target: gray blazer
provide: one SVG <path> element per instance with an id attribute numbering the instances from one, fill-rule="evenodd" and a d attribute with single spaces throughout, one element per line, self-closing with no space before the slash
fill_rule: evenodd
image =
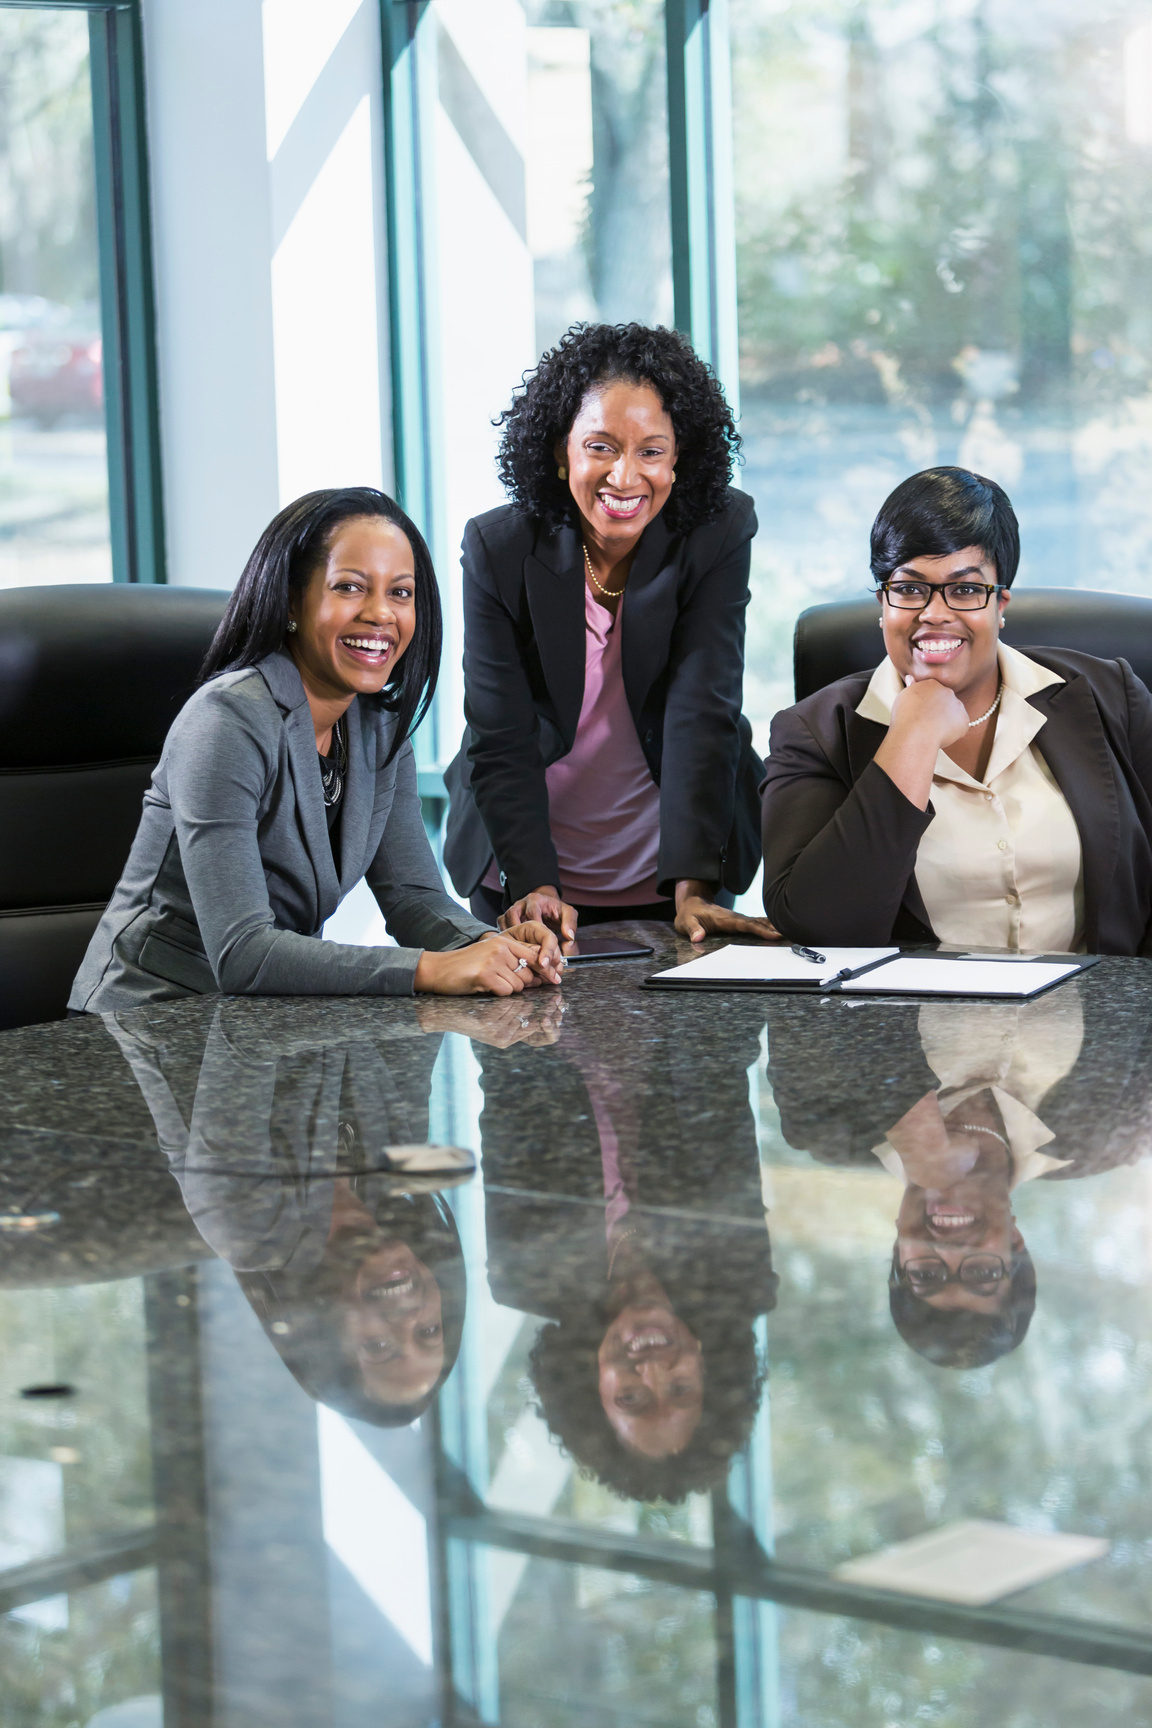
<path id="1" fill-rule="evenodd" d="M 410 741 L 383 767 L 396 725 L 395 716 L 373 699 L 356 698 L 348 711 L 348 769 L 338 831 L 338 871 L 326 821 L 312 719 L 301 680 L 290 656 L 278 651 L 251 668 L 222 675 L 199 689 L 174 721 L 144 801 L 143 816 L 127 863 L 74 982 L 69 1007 L 90 1012 L 117 1011 L 172 997 L 220 992 L 244 995 L 409 995 L 421 951 L 464 947 L 488 931 L 446 894 L 424 831 Z M 365 876 L 400 947 L 359 947 L 318 941 L 323 924 L 361 876 Z"/>

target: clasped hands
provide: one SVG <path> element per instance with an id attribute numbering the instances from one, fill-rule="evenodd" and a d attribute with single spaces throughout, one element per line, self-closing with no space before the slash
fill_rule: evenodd
<path id="1" fill-rule="evenodd" d="M 765 940 L 780 940 L 780 935 L 767 918 L 753 918 L 714 904 L 716 884 L 700 880 L 685 879 L 677 882 L 675 893 L 676 916 L 674 926 L 677 933 L 699 944 L 708 936 L 749 936 Z M 542 925 L 559 932 L 562 954 L 576 940 L 578 915 L 574 908 L 563 902 L 557 888 L 546 885 L 516 901 L 499 919 L 500 927 L 504 934 Z"/>
<path id="2" fill-rule="evenodd" d="M 523 919 L 507 925 L 502 922 L 502 928 L 461 948 L 438 951 L 424 950 L 418 962 L 414 979 L 414 991 L 445 995 L 489 994 L 507 997 L 544 983 L 561 985 L 565 963 L 556 934 L 539 921 Z"/>

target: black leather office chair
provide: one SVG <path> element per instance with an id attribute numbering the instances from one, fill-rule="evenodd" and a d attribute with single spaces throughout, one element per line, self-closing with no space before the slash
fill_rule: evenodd
<path id="1" fill-rule="evenodd" d="M 1125 658 L 1144 683 L 1152 687 L 1152 598 L 1092 590 L 1049 588 L 1014 588 L 1002 640 L 1011 645 L 1072 649 L 1102 658 Z M 806 609 L 797 620 L 794 636 L 794 680 L 796 701 L 853 672 L 874 669 L 884 656 L 875 597 L 824 604 Z"/>
<path id="2" fill-rule="evenodd" d="M 173 717 L 193 690 L 196 675 L 229 598 L 223 591 L 97 584 L 0 590 L 0 1028 L 62 1018 L 73 977 L 129 852 L 140 819 L 142 797 Z"/>

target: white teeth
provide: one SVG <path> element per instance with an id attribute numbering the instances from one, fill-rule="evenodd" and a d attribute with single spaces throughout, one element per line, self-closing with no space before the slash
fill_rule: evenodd
<path id="1" fill-rule="evenodd" d="M 654 1348 L 667 1348 L 672 1342 L 664 1333 L 651 1332 L 636 1337 L 629 1341 L 628 1348 L 631 1353 L 639 1353 L 644 1350 Z"/>
<path id="2" fill-rule="evenodd" d="M 609 514 L 630 514 L 641 504 L 642 499 L 638 497 L 623 500 L 609 497 L 604 495 L 599 495 L 602 506 Z"/>
<path id="3" fill-rule="evenodd" d="M 362 639 L 344 638 L 344 644 L 352 648 L 379 653 L 385 652 L 390 645 L 385 641 L 374 639 Z"/>
<path id="4" fill-rule="evenodd" d="M 950 652 L 959 648 L 963 644 L 957 639 L 920 639 L 914 644 L 921 653 L 929 652 L 936 653 Z"/>

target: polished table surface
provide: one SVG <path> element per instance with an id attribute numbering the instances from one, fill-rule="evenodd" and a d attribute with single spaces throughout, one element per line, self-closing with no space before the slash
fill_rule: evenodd
<path id="1" fill-rule="evenodd" d="M 565 988 L 494 1000 L 195 1000 L 0 1034 L 0 1721 L 30 1728 L 292 1728 L 497 1723 L 524 1728 L 826 1728 L 1152 1722 L 1152 964 L 1113 959 L 1026 1005 L 641 992 L 645 974 L 690 952 L 662 927 L 645 926 L 658 958 L 573 969 Z M 897 1324 L 903 1292 L 891 1279 L 899 1239 L 1004 1243 L 1011 1297 L 954 1282 L 928 1306 L 946 1325 Z M 976 1589 L 953 1601 L 956 1567 L 862 1578 L 850 1563 L 974 1519 Z M 1021 1588 L 1002 1566 L 1002 1531 L 1094 1538 L 1089 1555 Z M 395 1175 L 388 1148 L 429 1142 L 471 1149 L 478 1173 L 453 1185 Z M 924 1171 L 941 1155 L 962 1160 L 945 1222 Z M 673 1363 L 657 1409 L 636 1365 Z"/>

